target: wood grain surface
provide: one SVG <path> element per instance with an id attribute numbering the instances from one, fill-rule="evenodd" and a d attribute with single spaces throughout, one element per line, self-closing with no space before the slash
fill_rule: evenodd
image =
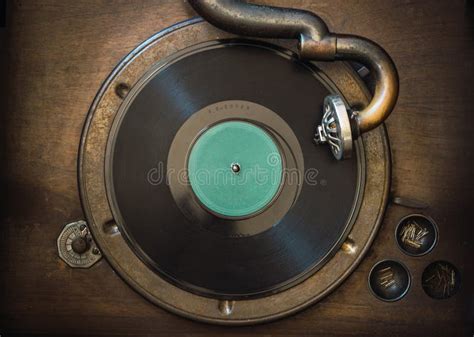
<path id="1" fill-rule="evenodd" d="M 234 328 L 212 326 L 177 317 L 149 303 L 123 282 L 104 259 L 89 270 L 74 270 L 67 267 L 57 256 L 56 239 L 64 224 L 83 217 L 77 186 L 77 156 L 82 127 L 89 107 L 99 87 L 117 63 L 138 44 L 157 31 L 194 15 L 183 0 L 7 0 L 7 26 L 0 29 L 1 77 L 1 162 L 2 191 L 0 235 L 0 336 L 22 335 L 163 336 L 403 336 L 472 336 L 474 320 L 473 238 L 474 166 L 474 10 L 468 1 L 395 1 L 383 0 L 343 1 L 280 0 L 259 2 L 309 9 L 319 14 L 335 32 L 363 35 L 380 43 L 394 59 L 400 74 L 400 97 L 396 108 L 387 123 L 393 155 L 393 195 L 414 198 L 430 204 L 421 212 L 434 218 L 440 229 L 440 242 L 431 254 L 416 258 L 406 256 L 395 246 L 394 231 L 398 220 L 415 210 L 390 204 L 383 225 L 369 254 L 349 279 L 325 300 L 292 317 L 264 325 Z M 375 261 L 391 257 L 402 262 L 409 268 L 414 283 L 407 296 L 396 303 L 385 303 L 372 296 L 367 286 L 367 274 Z M 461 270 L 462 284 L 460 292 L 450 299 L 437 301 L 426 296 L 421 287 L 421 273 L 429 263 L 440 259 L 450 261 Z"/>

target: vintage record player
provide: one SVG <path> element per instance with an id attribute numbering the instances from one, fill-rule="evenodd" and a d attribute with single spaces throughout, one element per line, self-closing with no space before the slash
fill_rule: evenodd
<path id="1" fill-rule="evenodd" d="M 6 45 L 10 62 L 7 113 L 3 114 L 5 207 L 2 217 L 2 292 L 0 323 L 0 336 L 40 334 L 48 335 L 289 335 L 472 336 L 473 330 L 472 230 L 469 206 L 473 198 L 472 89 L 474 38 L 470 7 L 462 3 L 353 2 L 190 0 L 178 1 L 93 2 L 21 1 L 8 3 Z"/>

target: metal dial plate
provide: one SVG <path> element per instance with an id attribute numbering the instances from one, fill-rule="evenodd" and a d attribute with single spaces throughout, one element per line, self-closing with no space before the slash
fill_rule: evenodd
<path id="1" fill-rule="evenodd" d="M 57 240 L 58 253 L 61 259 L 73 268 L 89 268 L 101 259 L 102 256 L 93 239 L 90 233 L 86 222 L 82 220 L 67 224 L 62 231 Z"/>

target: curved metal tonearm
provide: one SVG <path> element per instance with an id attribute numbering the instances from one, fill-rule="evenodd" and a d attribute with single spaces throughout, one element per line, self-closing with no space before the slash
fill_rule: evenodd
<path id="1" fill-rule="evenodd" d="M 352 139 L 363 133 L 371 130 L 378 126 L 389 116 L 395 105 L 398 95 L 398 75 L 394 64 L 389 55 L 378 45 L 372 41 L 355 35 L 344 35 L 331 33 L 323 20 L 314 13 L 303 10 L 256 5 L 239 0 L 188 0 L 191 5 L 199 15 L 212 24 L 221 29 L 239 35 L 269 38 L 298 39 L 298 49 L 300 57 L 304 59 L 324 61 L 351 60 L 361 63 L 368 67 L 375 77 L 375 90 L 371 101 L 362 111 L 352 111 L 350 118 L 341 98 L 335 95 L 328 96 L 325 101 L 325 112 L 322 123 L 317 128 L 316 139 L 318 143 L 329 143 L 334 154 L 339 159 L 349 157 L 352 150 Z"/>

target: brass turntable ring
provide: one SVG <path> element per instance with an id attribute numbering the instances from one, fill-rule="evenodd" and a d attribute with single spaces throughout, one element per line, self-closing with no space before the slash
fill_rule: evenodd
<path id="1" fill-rule="evenodd" d="M 228 301 L 201 296 L 184 290 L 168 282 L 146 265 L 134 252 L 122 234 L 109 230 L 115 224 L 108 198 L 104 171 L 106 159 L 105 155 L 110 130 L 114 119 L 127 93 L 147 72 L 154 64 L 178 51 L 201 42 L 236 37 L 218 30 L 201 20 L 190 20 L 174 26 L 153 36 L 135 49 L 118 65 L 101 88 L 91 107 L 82 136 L 79 163 L 79 181 L 82 203 L 92 233 L 103 254 L 115 270 L 137 291 L 152 302 L 175 313 L 196 320 L 219 324 L 242 325 L 270 321 L 286 316 L 315 303 L 337 287 L 357 266 L 369 248 L 380 225 L 387 201 L 390 181 L 390 154 L 385 129 L 381 127 L 362 135 L 358 141 L 365 154 L 365 183 L 359 211 L 346 241 L 341 243 L 341 248 L 316 272 L 302 282 L 284 291 L 259 298 Z M 359 78 L 345 63 L 317 63 L 323 78 L 352 106 L 367 105 L 369 96 Z M 283 41 L 272 41 L 272 43 L 294 51 L 297 46 Z"/>

